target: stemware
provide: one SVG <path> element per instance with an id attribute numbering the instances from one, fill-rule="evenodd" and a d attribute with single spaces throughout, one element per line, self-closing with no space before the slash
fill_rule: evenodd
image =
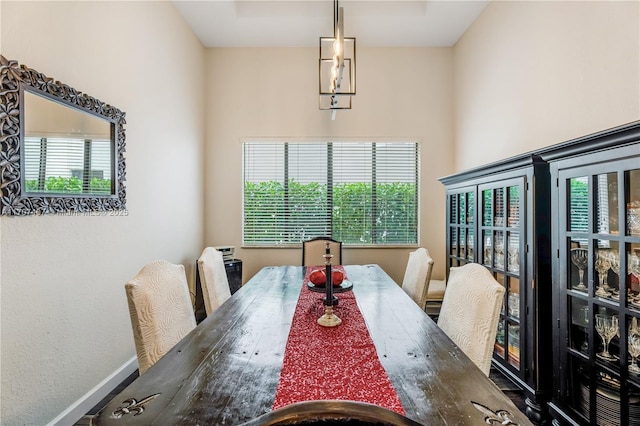
<path id="1" fill-rule="evenodd" d="M 588 265 L 588 250 L 583 248 L 572 248 L 571 251 L 571 260 L 574 265 L 578 268 L 579 280 L 579 284 L 573 287 L 574 289 L 586 292 L 587 288 L 584 284 L 584 272 Z"/>
<path id="2" fill-rule="evenodd" d="M 495 245 L 495 266 L 500 269 L 504 268 L 504 248 L 503 244 L 500 243 Z"/>
<path id="3" fill-rule="evenodd" d="M 629 252 L 628 255 L 628 272 L 632 274 L 638 279 L 640 279 L 640 258 L 634 253 L 636 252 Z"/>
<path id="4" fill-rule="evenodd" d="M 610 292 L 612 289 L 608 283 L 608 272 L 612 266 L 612 251 L 609 249 L 601 249 L 597 251 L 598 256 L 602 256 L 605 262 L 605 266 L 608 265 L 607 269 L 603 271 L 603 280 L 602 287 L 606 292 Z"/>
<path id="5" fill-rule="evenodd" d="M 598 357 L 607 361 L 614 361 L 618 359 L 616 356 L 609 353 L 608 349 L 611 339 L 618 334 L 618 317 L 601 314 L 596 314 L 596 330 L 600 336 L 603 342 L 603 351 L 597 354 Z"/>
<path id="6" fill-rule="evenodd" d="M 582 316 L 581 320 L 583 321 L 585 329 L 587 326 L 588 328 L 589 320 L 589 310 L 588 306 L 585 306 L 580 309 Z M 584 353 L 588 353 L 589 348 L 588 335 L 585 331 L 585 338 L 582 343 L 580 350 Z"/>
<path id="7" fill-rule="evenodd" d="M 599 283 L 598 287 L 595 293 L 596 296 L 601 297 L 608 297 L 612 295 L 605 287 L 605 278 L 607 273 L 611 266 L 611 264 L 608 258 L 606 251 L 598 250 L 594 264 L 594 267 L 598 273 Z"/>
<path id="8" fill-rule="evenodd" d="M 640 376 L 640 368 L 636 362 L 636 360 L 640 355 L 640 334 L 631 333 L 628 338 L 628 352 L 631 357 L 631 362 L 628 368 L 629 372 Z"/>
<path id="9" fill-rule="evenodd" d="M 617 280 L 619 283 L 620 267 L 620 262 L 619 255 L 617 251 L 610 251 L 609 254 L 609 260 L 611 265 L 610 268 L 613 272 L 618 278 Z M 613 294 L 613 299 L 619 299 L 619 291 L 614 288 L 610 288 Z"/>
<path id="10" fill-rule="evenodd" d="M 638 326 L 637 318 L 635 317 L 633 317 L 631 321 L 630 334 L 640 335 L 640 329 Z"/>
<path id="11" fill-rule="evenodd" d="M 486 237 L 484 247 L 484 264 L 490 266 L 492 262 L 492 244 L 491 239 L 490 237 Z"/>
<path id="12" fill-rule="evenodd" d="M 508 250 L 508 269 L 510 272 L 519 273 L 519 249 L 517 244 L 510 244 Z"/>

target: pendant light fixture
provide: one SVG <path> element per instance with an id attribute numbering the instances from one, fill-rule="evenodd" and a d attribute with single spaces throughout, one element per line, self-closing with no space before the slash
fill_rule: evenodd
<path id="1" fill-rule="evenodd" d="M 356 78 L 355 74 L 356 60 L 356 37 L 344 37 L 343 7 L 339 7 L 338 0 L 334 0 L 334 37 L 320 37 L 319 78 L 319 110 L 332 110 L 332 121 L 335 117 L 338 109 L 351 109 L 352 96 L 356 95 L 355 84 Z"/>

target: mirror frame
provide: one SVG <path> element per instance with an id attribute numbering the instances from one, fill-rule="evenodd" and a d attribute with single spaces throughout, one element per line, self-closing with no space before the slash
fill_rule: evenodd
<path id="1" fill-rule="evenodd" d="M 126 211 L 125 164 L 125 113 L 118 109 L 26 66 L 0 55 L 0 195 L 1 215 L 8 215 L 76 214 L 96 212 Z M 28 86 L 30 93 L 41 95 L 83 112 L 90 113 L 111 123 L 114 142 L 115 193 L 106 196 L 71 194 L 31 195 L 23 189 L 22 179 L 24 119 L 23 115 L 24 91 Z"/>

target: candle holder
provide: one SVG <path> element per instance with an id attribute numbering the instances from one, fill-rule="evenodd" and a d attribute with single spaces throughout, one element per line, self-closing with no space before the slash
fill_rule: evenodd
<path id="1" fill-rule="evenodd" d="M 325 314 L 317 320 L 318 324 L 325 327 L 334 327 L 340 325 L 343 321 L 333 313 L 333 306 L 337 305 L 338 299 L 333 294 L 333 289 L 331 265 L 331 260 L 333 256 L 330 252 L 330 242 L 326 243 L 325 255 L 322 255 L 325 259 L 326 276 L 325 289 L 325 297 L 323 301 L 325 308 Z"/>

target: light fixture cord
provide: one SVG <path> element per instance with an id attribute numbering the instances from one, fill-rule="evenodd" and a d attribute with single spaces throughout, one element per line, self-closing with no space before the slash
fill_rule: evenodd
<path id="1" fill-rule="evenodd" d="M 339 10 L 338 0 L 334 0 L 334 37 L 336 36 L 337 32 L 338 21 L 339 17 L 338 18 Z"/>

